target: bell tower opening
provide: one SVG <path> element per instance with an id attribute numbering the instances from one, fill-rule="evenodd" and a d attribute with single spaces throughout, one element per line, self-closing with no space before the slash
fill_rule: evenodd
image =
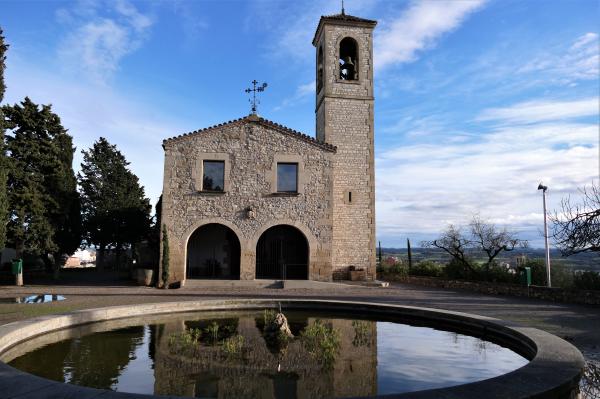
<path id="1" fill-rule="evenodd" d="M 358 80 L 358 46 L 356 41 L 350 37 L 346 37 L 340 42 L 339 57 L 339 62 L 340 80 Z"/>
<path id="2" fill-rule="evenodd" d="M 323 60 L 323 50 L 322 46 L 319 46 L 318 54 L 317 59 L 317 94 L 320 92 L 323 86 L 323 67 L 324 69 Z"/>
<path id="3" fill-rule="evenodd" d="M 316 134 L 318 140 L 337 146 L 332 160 L 332 232 L 331 261 L 334 278 L 346 278 L 351 266 L 365 268 L 369 278 L 375 278 L 375 184 L 374 151 L 373 34 L 377 21 L 362 18 L 341 13 L 336 15 L 322 16 L 313 39 L 317 76 L 317 92 L 315 98 Z M 320 77 L 322 51 L 322 84 Z"/>

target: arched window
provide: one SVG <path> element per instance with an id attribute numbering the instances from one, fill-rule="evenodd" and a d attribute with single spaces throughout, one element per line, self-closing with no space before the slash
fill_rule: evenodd
<path id="1" fill-rule="evenodd" d="M 323 51 L 322 46 L 320 46 L 318 51 L 317 68 L 317 94 L 320 92 L 323 86 Z"/>
<path id="2" fill-rule="evenodd" d="M 340 43 L 339 59 L 340 71 L 340 79 L 345 80 L 358 80 L 358 46 L 356 41 L 352 38 L 346 36 Z"/>

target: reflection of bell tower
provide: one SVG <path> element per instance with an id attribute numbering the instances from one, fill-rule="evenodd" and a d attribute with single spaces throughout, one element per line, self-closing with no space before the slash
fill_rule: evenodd
<path id="1" fill-rule="evenodd" d="M 367 267 L 368 277 L 375 278 L 375 215 L 374 156 L 374 118 L 372 34 L 377 22 L 347 15 L 342 10 L 341 14 L 321 17 L 313 42 L 316 49 L 317 74 L 316 113 L 316 139 L 335 145 L 337 149 L 333 163 L 333 216 L 332 264 L 335 277 L 344 277 L 348 266 Z"/>

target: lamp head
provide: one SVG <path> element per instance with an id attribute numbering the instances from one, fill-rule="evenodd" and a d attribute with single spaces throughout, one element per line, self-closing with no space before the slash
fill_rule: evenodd
<path id="1" fill-rule="evenodd" d="M 549 187 L 545 186 L 541 183 L 539 184 L 537 189 L 540 190 L 546 191 L 548 188 Z"/>

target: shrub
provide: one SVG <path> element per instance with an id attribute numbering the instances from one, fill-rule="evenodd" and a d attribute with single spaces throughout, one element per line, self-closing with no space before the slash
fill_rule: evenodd
<path id="1" fill-rule="evenodd" d="M 410 275 L 418 276 L 433 277 L 438 277 L 442 276 L 443 272 L 443 266 L 435 262 L 425 260 L 419 262 L 415 265 L 409 271 Z"/>
<path id="2" fill-rule="evenodd" d="M 444 268 L 444 276 L 449 279 L 473 279 L 473 272 L 469 269 L 465 263 L 457 259 L 453 258 Z"/>
<path id="3" fill-rule="evenodd" d="M 245 342 L 245 338 L 240 335 L 235 335 L 235 336 L 228 338 L 223 341 L 222 349 L 224 353 L 231 357 L 232 356 L 241 354 Z"/>
<path id="4" fill-rule="evenodd" d="M 557 287 L 568 288 L 573 286 L 573 275 L 567 267 L 562 263 L 558 261 L 551 262 L 551 282 L 553 287 Z M 523 265 L 526 267 L 530 267 L 532 275 L 532 284 L 535 285 L 544 286 L 547 284 L 546 279 L 546 270 L 545 261 L 542 259 L 533 259 L 528 261 Z"/>
<path id="5" fill-rule="evenodd" d="M 402 276 L 408 276 L 408 268 L 404 265 L 402 261 L 396 261 L 393 257 L 388 257 L 383 260 L 381 265 L 378 268 L 378 272 L 386 274 L 392 274 Z"/>
<path id="6" fill-rule="evenodd" d="M 600 290 L 600 273 L 593 271 L 579 271 L 574 273 L 573 278 L 573 282 L 575 287 L 579 289 L 588 290 Z"/>
<path id="7" fill-rule="evenodd" d="M 502 283 L 519 283 L 519 273 L 513 269 L 508 268 L 497 264 L 492 264 L 489 269 L 481 274 L 481 275 L 486 281 Z"/>
<path id="8" fill-rule="evenodd" d="M 320 361 L 324 367 L 329 368 L 332 366 L 338 353 L 341 343 L 341 335 L 339 331 L 331 326 L 322 322 L 322 321 L 318 319 L 310 325 L 305 328 L 301 333 L 301 337 L 304 347 L 309 353 Z"/>

